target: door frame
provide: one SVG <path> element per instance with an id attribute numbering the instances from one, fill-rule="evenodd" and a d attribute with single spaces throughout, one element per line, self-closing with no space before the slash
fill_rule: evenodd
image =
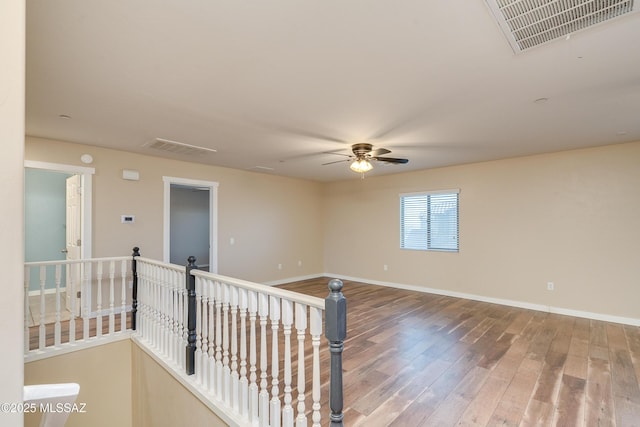
<path id="1" fill-rule="evenodd" d="M 217 202 L 217 192 L 219 184 L 218 182 L 181 178 L 177 177 L 163 176 L 164 188 L 163 215 L 163 262 L 170 263 L 170 203 L 171 185 L 173 184 L 208 188 L 209 192 L 209 269 L 211 273 L 218 273 L 217 238 L 217 219 L 218 215 Z"/>
<path id="2" fill-rule="evenodd" d="M 92 178 L 95 173 L 95 168 L 54 163 L 28 160 L 24 160 L 24 168 L 40 169 L 56 172 L 80 175 L 81 185 L 82 190 L 81 197 L 81 259 L 90 259 L 92 252 Z"/>
<path id="3" fill-rule="evenodd" d="M 95 168 L 38 161 L 24 160 L 24 168 L 37 169 L 76 175 L 80 175 L 80 185 L 81 189 L 80 198 L 81 210 L 80 214 L 81 228 L 81 244 L 80 259 L 91 259 L 92 253 L 92 178 L 95 173 Z M 84 306 L 83 301 L 86 299 L 91 300 L 91 285 L 85 289 L 80 283 L 81 297 L 77 302 L 75 315 L 80 315 L 84 316 L 88 314 L 82 311 Z"/>

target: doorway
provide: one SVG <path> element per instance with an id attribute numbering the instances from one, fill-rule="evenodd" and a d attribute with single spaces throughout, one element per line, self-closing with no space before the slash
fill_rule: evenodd
<path id="1" fill-rule="evenodd" d="M 196 263 L 200 269 L 217 273 L 217 182 L 204 181 L 170 177 L 163 177 L 164 183 L 164 246 L 163 255 L 164 261 L 179 265 L 185 265 L 188 257 L 192 255 L 196 257 Z"/>
<path id="2" fill-rule="evenodd" d="M 66 235 L 67 225 L 66 202 L 66 180 L 76 175 L 63 172 L 38 169 L 25 168 L 25 190 L 24 201 L 25 223 L 25 262 L 50 261 L 57 261 L 66 259 Z M 39 277 L 33 274 L 30 278 L 29 289 L 30 293 L 39 290 Z M 50 288 L 53 283 L 53 270 L 48 270 L 46 282 Z M 51 288 L 46 290 L 51 293 Z"/>
<path id="3" fill-rule="evenodd" d="M 70 259 L 91 259 L 91 220 L 92 176 L 96 170 L 87 167 L 32 161 L 25 161 L 25 261 L 52 261 Z M 70 298 L 78 298 L 78 289 L 67 289 L 67 270 L 63 269 L 61 281 L 65 284 L 64 288 L 66 308 L 72 306 Z M 29 286 L 29 293 L 39 294 L 38 276 L 31 276 Z M 76 315 L 80 315 L 81 301 L 76 301 Z M 90 298 L 90 288 L 86 294 L 82 293 L 81 298 Z M 55 289 L 45 289 L 45 293 L 55 293 Z M 46 283 L 54 283 L 53 278 L 47 277 Z M 79 284 L 77 277 L 72 283 Z M 52 270 L 46 274 L 53 274 Z"/>

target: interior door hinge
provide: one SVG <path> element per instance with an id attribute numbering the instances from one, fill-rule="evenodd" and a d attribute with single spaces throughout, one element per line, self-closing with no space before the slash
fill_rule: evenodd
<path id="1" fill-rule="evenodd" d="M 81 291 L 77 291 L 77 297 L 78 299 L 81 298 Z"/>

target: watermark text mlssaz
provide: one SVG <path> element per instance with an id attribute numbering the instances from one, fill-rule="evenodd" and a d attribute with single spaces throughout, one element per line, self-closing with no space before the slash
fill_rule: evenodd
<path id="1" fill-rule="evenodd" d="M 37 403 L 33 402 L 22 402 L 18 403 L 0 403 L 0 413 L 34 413 L 38 412 L 45 413 L 86 413 L 86 403 L 66 402 L 41 402 Z"/>

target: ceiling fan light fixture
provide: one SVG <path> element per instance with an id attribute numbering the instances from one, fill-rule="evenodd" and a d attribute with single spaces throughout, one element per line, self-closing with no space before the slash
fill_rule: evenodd
<path id="1" fill-rule="evenodd" d="M 374 168 L 373 167 L 373 166 L 367 159 L 361 158 L 362 159 L 357 159 L 352 162 L 350 166 L 350 169 L 355 172 L 360 173 L 364 173 L 369 171 Z"/>

